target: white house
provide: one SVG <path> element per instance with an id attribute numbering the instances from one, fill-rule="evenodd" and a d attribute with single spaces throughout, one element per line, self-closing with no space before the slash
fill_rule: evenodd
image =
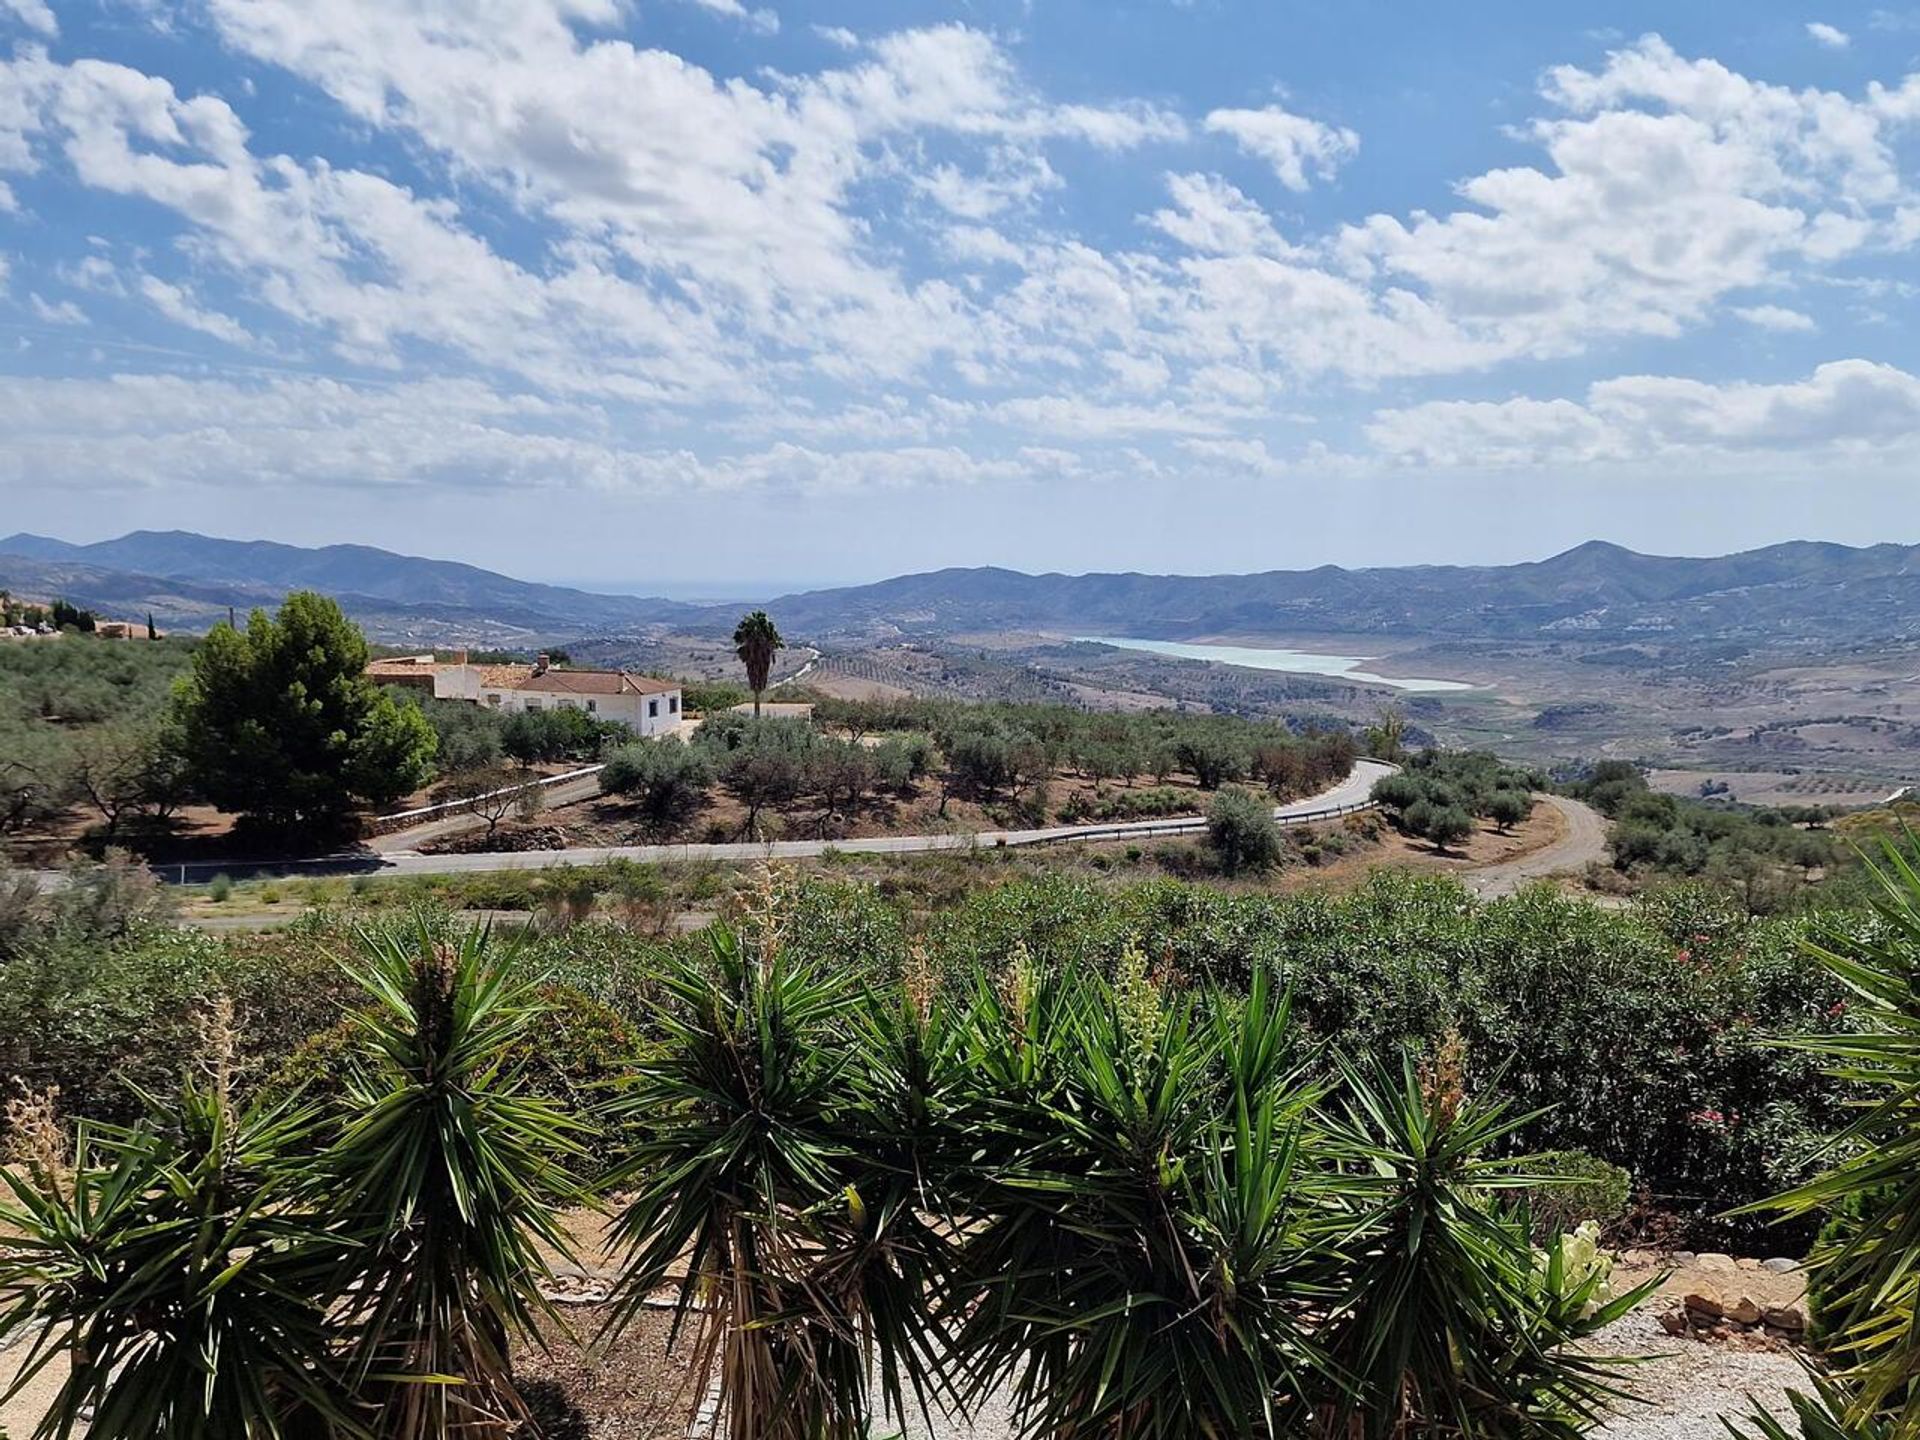
<path id="1" fill-rule="evenodd" d="M 463 651 L 449 664 L 428 655 L 377 660 L 368 666 L 369 676 L 379 682 L 428 689 L 439 699 L 463 699 L 503 712 L 579 709 L 603 720 L 618 722 L 642 736 L 666 733 L 677 728 L 682 716 L 682 686 L 677 682 L 624 672 L 554 668 L 543 654 L 534 664 L 480 665 L 466 662 Z"/>

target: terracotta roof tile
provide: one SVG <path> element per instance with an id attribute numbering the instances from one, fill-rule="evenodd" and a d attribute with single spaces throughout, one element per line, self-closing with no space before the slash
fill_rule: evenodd
<path id="1" fill-rule="evenodd" d="M 680 683 L 620 672 L 550 669 L 543 673 L 529 675 L 513 688 L 549 693 L 607 695 L 630 694 L 664 694 L 681 689 Z"/>

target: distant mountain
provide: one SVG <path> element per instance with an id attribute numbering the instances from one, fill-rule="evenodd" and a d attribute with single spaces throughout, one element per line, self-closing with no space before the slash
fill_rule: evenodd
<path id="1" fill-rule="evenodd" d="M 1651 557 L 1605 542 L 1590 542 L 1546 560 L 1506 566 L 1434 566 L 1265 572 L 1245 575 L 1179 576 L 1115 573 L 1032 575 L 998 568 L 948 569 L 865 585 L 784 596 L 767 607 L 785 630 L 815 638 L 933 635 L 972 630 L 1040 629 L 1175 638 L 1212 634 L 1324 635 L 1369 634 L 1463 638 L 1567 638 L 1920 639 L 1920 548 L 1793 542 L 1716 558 Z"/>
<path id="2" fill-rule="evenodd" d="M 834 644 L 1013 629 L 1182 639 L 1213 634 L 1288 636 L 1366 635 L 1465 640 L 1734 642 L 1752 645 L 1920 643 L 1920 547 L 1792 542 L 1713 559 L 1651 556 L 1591 541 L 1543 561 L 1504 566 L 1428 566 L 1264 572 L 1244 575 L 1032 574 L 997 568 L 950 569 L 780 597 L 766 606 L 791 640 Z M 741 608 L 604 594 L 516 580 L 475 567 L 351 544 L 316 548 L 218 539 L 185 532 L 140 532 L 85 546 L 23 533 L 0 540 L 0 584 L 21 593 L 56 594 L 123 616 L 154 615 L 171 628 L 204 628 L 227 609 L 275 603 L 290 589 L 314 588 L 333 595 L 375 638 L 407 643 L 513 643 L 621 635 L 661 628 L 705 637 L 729 634 Z"/>
<path id="3" fill-rule="evenodd" d="M 0 539 L 0 580 L 21 591 L 58 584 L 62 593 L 82 603 L 150 607 L 179 627 L 205 617 L 204 606 L 272 604 L 291 589 L 316 588 L 340 598 L 343 607 L 377 633 L 405 634 L 438 624 L 459 635 L 546 636 L 648 627 L 695 615 L 699 608 L 667 600 L 607 595 L 521 581 L 462 563 L 417 558 L 358 544 L 307 548 L 269 542 L 225 540 L 182 531 L 136 531 L 116 539 L 81 545 L 28 533 Z M 30 585 L 27 564 L 43 567 Z"/>

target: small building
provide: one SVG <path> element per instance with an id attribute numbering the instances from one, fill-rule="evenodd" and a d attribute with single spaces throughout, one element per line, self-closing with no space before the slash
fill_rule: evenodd
<path id="1" fill-rule="evenodd" d="M 622 671 L 577 670 L 552 666 L 544 654 L 532 664 L 481 665 L 469 663 L 463 650 L 444 663 L 431 654 L 388 658 L 369 663 L 366 674 L 378 683 L 401 685 L 426 691 L 441 699 L 465 700 L 506 713 L 576 708 L 601 720 L 621 723 L 638 735 L 648 736 L 674 732 L 682 717 L 683 700 L 681 683 Z"/>

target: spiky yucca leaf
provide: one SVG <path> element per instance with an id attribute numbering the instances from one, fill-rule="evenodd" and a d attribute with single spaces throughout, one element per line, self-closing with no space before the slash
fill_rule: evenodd
<path id="1" fill-rule="evenodd" d="M 1811 1182 L 1761 1207 L 1798 1215 L 1859 1205 L 1861 1222 L 1842 1243 L 1815 1256 L 1833 1336 L 1829 1346 L 1844 1363 L 1844 1420 L 1853 1426 L 1884 1425 L 1891 1440 L 1920 1438 L 1920 1202 L 1920 876 L 1908 857 L 1920 844 L 1910 832 L 1904 848 L 1884 839 L 1881 863 L 1874 865 L 1876 928 L 1865 934 L 1832 929 L 1806 947 L 1853 991 L 1856 1032 L 1804 1038 L 1790 1043 L 1830 1058 L 1832 1075 L 1858 1087 L 1868 1097 L 1857 1120 L 1832 1143 L 1849 1157 Z"/>
<path id="2" fill-rule="evenodd" d="M 509 1347 L 514 1333 L 534 1333 L 537 1317 L 554 1314 L 538 1286 L 551 1273 L 547 1254 L 569 1253 L 559 1213 L 585 1196 L 569 1167 L 581 1156 L 583 1122 L 522 1087 L 509 1059 L 543 1011 L 533 983 L 516 976 L 483 927 L 441 941 L 422 923 L 409 933 L 385 931 L 364 935 L 360 962 L 347 968 L 375 1004 L 355 1017 L 356 1039 L 349 1061 L 345 1120 L 324 1158 L 330 1201 L 355 1244 L 335 1282 L 352 1336 L 347 1374 L 378 1435 L 398 1440 L 495 1433 L 525 1414 L 512 1380 Z"/>
<path id="3" fill-rule="evenodd" d="M 1841 1384 L 1829 1378 L 1813 1374 L 1811 1393 L 1790 1390 L 1787 1397 L 1793 1415 L 1787 1420 L 1758 1406 L 1743 1422 L 1723 1417 L 1723 1421 L 1734 1440 L 1896 1440 L 1892 1424 L 1870 1416 L 1851 1418 L 1852 1398 Z"/>
<path id="4" fill-rule="evenodd" d="M 928 1307 L 943 1283 L 945 1232 L 934 1170 L 957 1055 L 933 1009 L 890 991 L 862 997 L 847 980 L 795 959 L 778 944 L 777 916 L 765 916 L 749 935 L 714 926 L 704 958 L 664 957 L 660 1044 L 612 1109 L 645 1133 L 612 1182 L 633 1192 L 612 1233 L 625 1262 L 616 1332 L 657 1287 L 678 1284 L 674 1339 L 693 1321 L 691 1383 L 719 1392 L 728 1434 L 739 1440 L 836 1440 L 866 1435 L 876 1410 L 898 1414 L 910 1389 L 922 1404 L 944 1388 L 931 1361 L 940 1343 Z"/>
<path id="5" fill-rule="evenodd" d="M 1302 1396 L 1331 1384 L 1307 1326 L 1311 1307 L 1329 1301 L 1327 1256 L 1303 1175 L 1301 1136 L 1311 1095 L 1292 1069 L 1290 1019 L 1259 979 L 1245 1006 L 1209 1025 L 1197 1017 L 1192 999 L 1163 994 L 1134 974 L 1113 985 L 1090 973 L 1068 970 L 983 990 L 976 1018 L 984 1171 L 967 1206 L 976 1219 L 963 1241 L 964 1286 L 952 1309 L 972 1395 L 1006 1386 L 1024 1433 L 1058 1439 L 1182 1440 L 1204 1436 L 1275 1436 L 1292 1432 L 1303 1420 Z"/>
<path id="6" fill-rule="evenodd" d="M 1495 1158 L 1496 1146 L 1531 1119 L 1467 1097 L 1445 1073 L 1421 1075 L 1408 1060 L 1397 1076 L 1346 1070 L 1344 1116 L 1329 1144 L 1347 1163 L 1336 1194 L 1355 1214 L 1342 1276 L 1350 1299 L 1335 1317 L 1331 1345 L 1353 1388 L 1339 1403 L 1369 1437 L 1446 1437 L 1450 1440 L 1573 1440 L 1592 1424 L 1605 1404 L 1626 1396 L 1609 1374 L 1612 1363 L 1564 1348 L 1624 1314 L 1648 1294 L 1654 1282 L 1600 1304 L 1600 1275 L 1570 1279 L 1557 1243 L 1543 1268 L 1536 1266 L 1526 1218 L 1498 1202 L 1498 1192 L 1529 1183 L 1516 1164 Z"/>
<path id="7" fill-rule="evenodd" d="M 304 1218 L 299 1199 L 308 1179 L 299 1157 L 309 1153 L 312 1115 L 286 1104 L 233 1112 L 216 1088 L 189 1082 L 171 1107 L 143 1096 L 149 1116 L 134 1128 L 80 1125 L 71 1169 L 0 1170 L 15 1203 L 0 1208 L 0 1226 L 11 1232 L 0 1252 L 0 1338 L 39 1323 L 8 1395 L 17 1393 L 59 1357 L 70 1366 L 34 1435 L 43 1440 L 84 1432 L 97 1440 L 277 1440 L 326 1424 L 336 1436 L 361 1433 L 339 1404 L 326 1295 L 340 1253 L 337 1241 Z"/>

